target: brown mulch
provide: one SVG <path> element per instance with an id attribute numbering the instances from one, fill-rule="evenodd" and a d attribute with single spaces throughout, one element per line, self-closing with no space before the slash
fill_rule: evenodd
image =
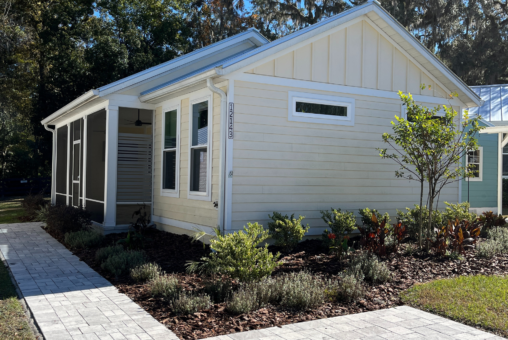
<path id="1" fill-rule="evenodd" d="M 186 316 L 178 316 L 174 314 L 168 304 L 161 299 L 153 298 L 143 284 L 137 284 L 127 276 L 116 278 L 101 269 L 94 257 L 96 249 L 72 250 L 74 254 L 106 278 L 121 291 L 146 310 L 155 318 L 174 332 L 182 339 L 197 339 L 312 320 L 357 313 L 392 307 L 401 304 L 399 293 L 415 284 L 442 278 L 447 278 L 463 275 L 504 275 L 508 273 L 508 256 L 500 255 L 492 259 L 478 259 L 474 250 L 467 252 L 464 261 L 453 260 L 423 253 L 411 253 L 404 251 L 409 244 L 403 244 L 397 253 L 393 253 L 382 260 L 389 266 L 393 275 L 393 281 L 383 284 L 368 284 L 366 296 L 360 301 L 349 304 L 330 302 L 318 308 L 302 312 L 283 310 L 276 307 L 268 307 L 246 314 L 235 316 L 226 312 L 224 303 L 213 305 L 210 309 Z M 175 273 L 185 290 L 200 290 L 204 283 L 201 277 L 185 273 L 185 265 L 187 261 L 197 260 L 209 252 L 208 247 L 199 242 L 193 242 L 189 236 L 174 234 L 153 229 L 146 238 L 144 250 L 150 261 L 158 263 L 166 273 Z M 319 240 L 308 240 L 299 244 L 293 252 L 282 255 L 283 265 L 276 269 L 273 275 L 285 272 L 308 270 L 318 276 L 334 279 L 338 277 L 338 273 L 346 267 L 346 260 L 339 261 L 337 257 L 326 253 Z M 126 237 L 126 233 L 107 235 L 103 246 L 114 244 L 120 239 Z M 50 233 L 62 243 L 63 237 Z M 278 250 L 274 247 L 269 247 L 273 252 Z"/>

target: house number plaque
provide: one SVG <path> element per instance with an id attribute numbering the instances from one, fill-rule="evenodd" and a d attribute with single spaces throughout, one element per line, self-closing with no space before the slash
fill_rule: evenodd
<path id="1" fill-rule="evenodd" d="M 234 137 L 234 103 L 232 102 L 229 103 L 228 118 L 228 139 L 233 139 Z"/>

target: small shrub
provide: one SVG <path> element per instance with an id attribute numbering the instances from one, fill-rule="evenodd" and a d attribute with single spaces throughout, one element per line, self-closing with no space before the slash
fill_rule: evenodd
<path id="1" fill-rule="evenodd" d="M 333 240 L 339 240 L 335 242 L 337 242 L 342 243 L 346 235 L 352 232 L 356 229 L 356 218 L 353 212 L 348 211 L 342 212 L 341 209 L 333 209 L 333 208 L 329 211 L 321 211 L 322 218 L 325 223 L 330 227 L 330 232 L 326 229 L 323 234 L 322 239 L 324 244 L 328 249 L 334 242 Z M 331 234 L 336 235 L 331 239 Z"/>
<path id="2" fill-rule="evenodd" d="M 66 233 L 64 239 L 65 243 L 72 248 L 79 249 L 89 248 L 94 247 L 99 245 L 103 242 L 104 238 L 103 234 L 97 231 L 93 230 L 83 230 L 75 232 Z"/>
<path id="3" fill-rule="evenodd" d="M 376 209 L 372 209 L 367 208 L 363 209 L 359 209 L 359 212 L 364 229 L 366 229 L 369 231 L 373 230 L 376 227 L 374 223 L 372 218 L 373 214 L 375 215 L 378 221 L 382 221 L 386 219 L 386 225 L 389 226 L 390 224 L 390 217 L 388 213 L 383 214 L 379 213 Z"/>
<path id="4" fill-rule="evenodd" d="M 503 253 L 508 251 L 508 230 L 503 228 L 496 229 L 492 229 L 487 232 L 488 239 L 482 242 L 477 245 L 477 256 L 483 258 L 493 258 L 495 255 Z"/>
<path id="5" fill-rule="evenodd" d="M 303 271 L 296 273 L 292 273 L 282 276 L 282 294 L 283 294 L 280 305 L 287 308 L 303 310 L 318 306 L 324 303 L 325 299 L 325 293 L 330 284 L 329 282 L 312 276 L 309 272 Z"/>
<path id="6" fill-rule="evenodd" d="M 28 196 L 24 197 L 21 203 L 22 208 L 25 210 L 25 214 L 24 219 L 28 221 L 36 219 L 38 211 L 43 207 L 45 207 L 48 203 L 48 201 L 44 199 L 43 192 L 34 195 L 31 192 Z"/>
<path id="7" fill-rule="evenodd" d="M 341 275 L 341 280 L 332 288 L 327 292 L 329 296 L 339 301 L 347 303 L 353 302 L 358 300 L 362 298 L 365 294 L 365 290 L 362 284 L 363 280 L 354 275 Z"/>
<path id="8" fill-rule="evenodd" d="M 144 282 L 154 280 L 158 278 L 161 274 L 161 270 L 160 266 L 154 263 L 147 263 L 136 267 L 131 270 L 130 274 L 131 278 L 138 282 Z"/>
<path id="9" fill-rule="evenodd" d="M 449 221 L 453 221 L 457 220 L 461 221 L 465 220 L 471 223 L 475 222 L 478 218 L 476 214 L 469 211 L 470 206 L 469 202 L 466 202 L 454 204 L 446 202 L 445 203 L 447 206 L 445 210 L 442 214 L 442 221 L 446 222 Z"/>
<path id="10" fill-rule="evenodd" d="M 80 206 L 79 208 L 63 205 L 56 205 L 50 207 L 48 212 L 46 224 L 48 229 L 63 234 L 70 232 L 74 232 L 87 229 L 91 226 L 91 214 Z"/>
<path id="11" fill-rule="evenodd" d="M 178 297 L 173 300 L 171 304 L 173 311 L 177 314 L 192 314 L 204 309 L 210 308 L 211 302 L 209 295 L 193 295 L 190 293 L 185 292 L 181 292 Z"/>
<path id="12" fill-rule="evenodd" d="M 113 245 L 115 246 L 110 246 L 99 249 L 96 251 L 95 258 L 99 263 L 103 263 L 106 260 L 111 256 L 119 253 L 124 252 L 124 250 L 123 246 L 119 245 Z"/>
<path id="13" fill-rule="evenodd" d="M 117 277 L 128 272 L 132 269 L 146 262 L 145 256 L 142 252 L 138 251 L 123 251 L 110 256 L 102 263 L 101 268 L 109 272 Z"/>
<path id="14" fill-rule="evenodd" d="M 259 308 L 259 304 L 258 297 L 254 294 L 253 294 L 251 290 L 245 288 L 241 288 L 233 293 L 231 297 L 228 301 L 226 306 L 226 310 L 230 313 L 236 315 L 247 313 L 255 310 Z"/>
<path id="15" fill-rule="evenodd" d="M 204 287 L 204 292 L 211 298 L 214 303 L 221 303 L 226 301 L 230 297 L 232 289 L 232 285 L 231 281 L 215 280 L 216 281 L 207 282 Z"/>
<path id="16" fill-rule="evenodd" d="M 177 297 L 180 292 L 181 292 L 181 288 L 178 282 L 177 278 L 171 275 L 162 275 L 149 282 L 148 287 L 152 295 L 156 297 L 161 297 L 169 301 Z"/>
<path id="17" fill-rule="evenodd" d="M 210 247 L 213 252 L 206 257 L 202 257 L 201 262 L 189 262 L 187 268 L 189 272 L 198 272 L 216 275 L 216 274 L 225 275 L 243 282 L 247 282 L 260 279 L 267 276 L 271 275 L 272 271 L 282 262 L 276 261 L 280 256 L 280 252 L 274 256 L 268 249 L 268 245 L 266 242 L 264 247 L 256 247 L 261 243 L 265 241 L 269 236 L 269 232 L 263 229 L 262 225 L 248 223 L 248 227 L 244 227 L 244 231 L 235 232 L 231 234 L 221 235 L 220 231 L 216 228 L 216 237 L 210 240 Z"/>
<path id="18" fill-rule="evenodd" d="M 269 222 L 268 225 L 271 237 L 275 239 L 275 245 L 280 246 L 286 251 L 290 251 L 299 243 L 310 228 L 310 226 L 303 227 L 301 223 L 305 216 L 300 216 L 296 220 L 293 213 L 289 218 L 287 214 L 284 216 L 277 212 L 273 212 L 272 216 L 268 215 L 272 222 Z"/>
<path id="19" fill-rule="evenodd" d="M 350 267 L 345 271 L 344 275 L 352 275 L 356 277 L 360 280 L 364 279 L 374 282 L 378 282 L 383 283 L 391 280 L 391 274 L 385 263 L 379 262 L 378 258 L 376 255 L 363 252 L 354 257 L 353 258 Z"/>
<path id="20" fill-rule="evenodd" d="M 47 221 L 48 213 L 49 215 L 49 210 L 51 206 L 49 204 L 45 204 L 47 205 L 41 207 L 36 213 L 35 219 L 36 221 L 45 222 Z"/>
<path id="21" fill-rule="evenodd" d="M 420 209 L 419 205 L 414 205 L 414 208 L 406 208 L 406 212 L 397 210 L 397 218 L 403 225 L 407 226 L 409 236 L 413 239 L 419 241 L 419 232 L 420 234 L 419 223 Z M 437 210 L 433 210 L 433 223 L 434 227 L 441 227 L 443 223 L 443 217 L 441 212 Z M 425 233 L 427 229 L 429 211 L 427 207 L 423 205 L 422 210 L 422 218 L 423 228 L 422 232 Z M 425 238 L 425 234 L 423 237 Z"/>

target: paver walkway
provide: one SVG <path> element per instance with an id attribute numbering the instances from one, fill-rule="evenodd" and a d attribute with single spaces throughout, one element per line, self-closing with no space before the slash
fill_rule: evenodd
<path id="1" fill-rule="evenodd" d="M 317 320 L 258 330 L 244 332 L 209 338 L 205 340 L 304 340 L 308 339 L 323 340 L 388 340 L 422 339 L 431 340 L 458 340 L 481 339 L 498 340 L 503 338 L 426 312 L 406 306 L 402 306 L 394 308 Z"/>
<path id="2" fill-rule="evenodd" d="M 52 237 L 40 228 L 41 223 L 0 224 L 0 250 L 6 260 L 43 336 L 48 340 L 73 339 L 178 339 L 176 335 L 161 324 L 124 294 L 119 293 L 115 287 L 78 258 Z"/>

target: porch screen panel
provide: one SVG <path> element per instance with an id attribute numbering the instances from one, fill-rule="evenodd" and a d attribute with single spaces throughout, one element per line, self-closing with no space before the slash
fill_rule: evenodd
<path id="1" fill-rule="evenodd" d="M 69 160 L 68 177 L 69 199 L 69 205 L 72 205 L 73 199 L 72 200 L 73 194 L 73 174 L 74 152 L 73 125 L 71 122 L 70 127 L 70 131 L 68 144 L 69 150 Z"/>
<path id="2" fill-rule="evenodd" d="M 57 129 L 57 156 L 55 180 L 56 180 L 56 193 L 66 195 L 67 166 L 67 149 L 68 129 L 66 125 L 62 127 Z M 57 196 L 57 203 L 58 201 L 62 202 Z M 65 199 L 64 199 L 62 204 L 65 204 Z"/>
<path id="3" fill-rule="evenodd" d="M 105 176 L 105 154 L 106 132 L 106 111 L 102 110 L 92 114 L 87 117 L 87 150 L 86 161 L 87 165 L 85 170 L 86 172 L 86 209 L 92 213 L 92 220 L 102 224 L 104 216 L 104 198 Z"/>

